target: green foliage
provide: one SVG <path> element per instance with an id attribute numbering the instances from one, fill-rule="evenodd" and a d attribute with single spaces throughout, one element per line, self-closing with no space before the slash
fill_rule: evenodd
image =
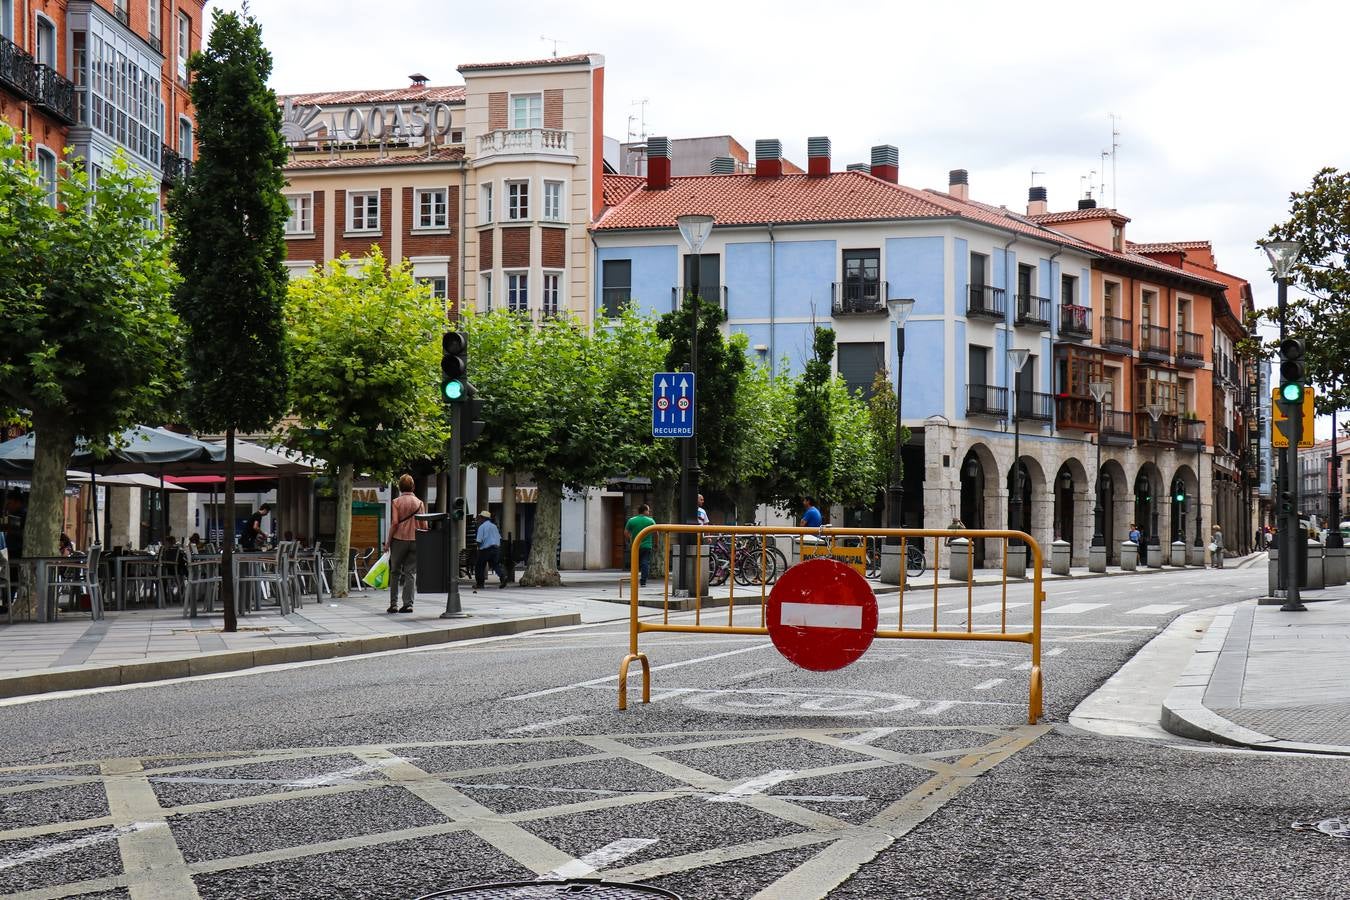
<path id="1" fill-rule="evenodd" d="M 813 354 L 795 388 L 795 405 L 792 441 L 786 454 L 799 494 L 815 496 L 820 506 L 826 507 L 834 495 L 833 475 L 834 421 L 830 413 L 832 372 L 831 365 L 835 348 L 835 333 L 830 329 L 818 327 L 814 331 Z"/>
<path id="2" fill-rule="evenodd" d="M 1350 243 L 1350 173 L 1326 167 L 1316 174 L 1308 190 L 1291 194 L 1289 219 L 1270 228 L 1270 238 L 1301 241 L 1302 248 L 1291 282 L 1309 296 L 1291 298 L 1287 311 L 1288 334 L 1305 342 L 1307 367 L 1312 381 L 1318 386 L 1317 411 L 1323 415 L 1350 407 L 1350 377 L 1345 360 L 1350 359 Z M 1261 311 L 1272 322 L 1278 318 L 1274 307 Z"/>
<path id="3" fill-rule="evenodd" d="M 291 376 L 290 410 L 296 419 L 286 432 L 286 443 L 326 460 L 334 474 L 341 464 L 352 464 L 357 470 L 390 479 L 413 460 L 438 455 L 449 435 L 446 414 L 438 397 L 440 342 L 445 323 L 442 304 L 415 280 L 409 263 L 389 267 L 378 247 L 372 247 L 371 254 L 351 269 L 349 256 L 329 262 L 326 269 L 290 283 L 286 320 Z"/>
<path id="4" fill-rule="evenodd" d="M 782 474 L 779 463 L 782 451 L 791 434 L 790 425 L 794 407 L 794 380 L 784 374 L 774 378 L 768 365 L 750 361 L 739 378 L 732 413 L 732 463 L 740 488 L 750 487 L 754 498 L 765 502 L 777 496 Z M 745 334 L 731 335 L 730 346 L 743 355 L 748 342 Z"/>
<path id="5" fill-rule="evenodd" d="M 192 174 L 175 191 L 171 208 L 175 221 L 174 258 L 184 279 L 175 303 L 187 327 L 188 419 L 199 430 L 259 432 L 270 428 L 285 411 L 288 372 L 283 321 L 286 287 L 284 224 L 289 213 L 282 193 L 287 152 L 280 134 L 280 113 L 274 92 L 266 86 L 273 58 L 263 45 L 260 26 L 250 15 L 215 10 L 209 47 L 191 58 L 191 96 L 196 111 L 199 155 Z"/>
<path id="6" fill-rule="evenodd" d="M 846 506 L 872 506 L 876 501 L 877 492 L 885 483 L 891 465 L 886 461 L 877 442 L 866 402 L 857 394 L 850 391 L 842 377 L 836 376 L 829 383 L 829 412 L 833 441 L 830 457 L 830 499 Z"/>
<path id="7" fill-rule="evenodd" d="M 889 376 L 883 369 L 876 373 L 871 387 L 872 393 L 866 404 L 866 410 L 874 452 L 874 466 L 886 485 L 903 479 L 903 464 L 895 454 L 898 405 L 898 398 Z M 899 439 L 902 445 L 910 439 L 910 429 L 903 427 Z"/>

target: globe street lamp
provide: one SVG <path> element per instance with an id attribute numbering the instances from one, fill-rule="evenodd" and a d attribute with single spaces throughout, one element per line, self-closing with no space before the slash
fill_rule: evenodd
<path id="1" fill-rule="evenodd" d="M 691 310 L 691 338 L 689 371 L 695 375 L 694 414 L 690 437 L 684 441 L 681 489 L 681 521 L 686 524 L 697 524 L 697 502 L 698 484 L 701 473 L 698 456 L 697 437 L 698 417 L 697 413 L 698 399 L 697 371 L 698 361 L 698 336 L 701 307 L 700 283 L 701 251 L 714 225 L 714 217 L 707 215 L 691 215 L 678 216 L 676 220 L 682 238 L 694 260 L 691 273 L 691 284 L 684 302 Z M 687 593 L 686 571 L 689 567 L 689 534 L 681 536 L 681 556 L 678 589 Z"/>
<path id="2" fill-rule="evenodd" d="M 886 300 L 890 319 L 896 328 L 897 366 L 896 397 L 897 402 L 895 448 L 891 482 L 889 490 L 888 528 L 902 528 L 903 477 L 902 442 L 902 409 L 903 365 L 905 350 L 905 325 L 912 312 L 916 302 L 913 298 L 894 298 Z M 900 538 L 892 534 L 886 541 L 891 544 L 900 544 Z"/>
<path id="3" fill-rule="evenodd" d="M 1159 506 L 1151 476 L 1149 480 L 1150 494 L 1150 532 L 1147 543 L 1151 553 L 1151 547 L 1159 546 L 1159 568 L 1161 564 L 1161 552 L 1158 531 Z M 1162 406 L 1158 404 L 1149 404 L 1144 408 L 1151 420 L 1151 434 L 1154 445 L 1154 454 L 1155 472 L 1157 469 L 1157 457 L 1158 423 L 1163 410 Z"/>
<path id="4" fill-rule="evenodd" d="M 1092 547 L 1105 547 L 1104 524 L 1104 510 L 1102 505 L 1101 486 L 1101 439 L 1104 420 L 1104 400 L 1112 392 L 1112 383 L 1104 381 L 1091 381 L 1089 385 L 1089 390 L 1097 405 L 1098 421 L 1096 473 L 1095 483 L 1094 530 Z"/>
<path id="5" fill-rule="evenodd" d="M 1020 462 L 1020 391 L 1020 375 L 1029 357 L 1029 351 L 1025 349 L 1008 349 L 1007 354 L 1010 368 L 1013 373 L 1013 406 L 1012 415 L 1015 433 L 1014 438 L 1013 496 L 1009 501 L 1009 530 L 1023 530 L 1023 491 L 1022 470 Z"/>

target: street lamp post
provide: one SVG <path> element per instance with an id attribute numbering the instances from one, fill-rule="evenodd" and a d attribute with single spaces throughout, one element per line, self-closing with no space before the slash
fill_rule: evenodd
<path id="1" fill-rule="evenodd" d="M 1196 447 L 1197 456 L 1196 477 L 1197 481 L 1194 540 L 1195 555 L 1203 562 L 1202 505 L 1201 477 L 1203 454 L 1203 440 Z"/>
<path id="2" fill-rule="evenodd" d="M 1278 530 L 1280 579 L 1285 586 L 1286 598 L 1281 611 L 1305 611 L 1306 607 L 1301 603 L 1298 564 L 1302 552 L 1297 505 L 1297 453 L 1298 435 L 1293 435 L 1281 457 L 1281 471 L 1277 480 L 1278 494 L 1282 501 L 1287 493 L 1295 498 L 1292 510 L 1282 516 Z M 1301 250 L 1301 243 L 1297 241 L 1266 241 L 1258 243 L 1269 259 L 1277 286 L 1277 306 L 1279 337 L 1282 346 L 1285 339 L 1287 327 L 1286 315 L 1288 279 Z M 1298 421 L 1296 413 L 1290 416 L 1291 420 Z"/>
<path id="3" fill-rule="evenodd" d="M 1097 405 L 1098 419 L 1097 447 L 1095 476 L 1094 531 L 1092 547 L 1105 547 L 1104 522 L 1104 512 L 1101 493 L 1101 440 L 1104 415 L 1104 399 L 1111 393 L 1112 383 L 1104 381 L 1094 381 L 1089 383 L 1089 389 Z"/>
<path id="4" fill-rule="evenodd" d="M 1149 553 L 1152 553 L 1151 547 L 1159 547 L 1159 568 L 1161 564 L 1161 555 L 1158 520 L 1159 518 L 1157 493 L 1150 477 L 1150 532 L 1148 540 Z M 1154 454 L 1155 472 L 1157 469 L 1157 457 L 1158 423 L 1163 410 L 1162 406 L 1158 404 L 1149 404 L 1144 408 L 1151 420 L 1151 433 L 1154 445 Z"/>
<path id="5" fill-rule="evenodd" d="M 700 276 L 701 268 L 701 250 L 714 225 L 714 217 L 707 215 L 682 215 L 676 220 L 682 238 L 689 252 L 694 258 L 691 275 L 691 284 L 684 303 L 691 309 L 691 337 L 689 370 L 695 376 L 695 390 L 693 400 L 694 415 L 691 436 L 685 439 L 681 483 L 681 521 L 686 524 L 697 524 L 697 501 L 698 485 L 701 473 L 698 456 L 697 431 L 699 418 L 697 413 L 698 399 L 697 369 L 698 363 L 698 334 L 701 315 Z M 693 578 L 689 561 L 691 541 L 688 533 L 681 536 L 681 552 L 678 587 L 687 597 L 688 589 L 687 577 Z"/>
<path id="6" fill-rule="evenodd" d="M 1331 446 L 1330 450 L 1331 456 L 1330 470 L 1331 474 L 1331 485 L 1328 493 L 1329 513 L 1329 528 L 1326 547 L 1338 549 L 1344 547 L 1344 541 L 1340 530 L 1341 510 L 1341 462 L 1337 447 L 1337 429 L 1336 414 L 1333 409 L 1332 416 Z"/>
<path id="7" fill-rule="evenodd" d="M 1013 493 L 1008 506 L 1009 530 L 1022 530 L 1023 513 L 1023 495 L 1022 470 L 1020 462 L 1020 409 L 1019 376 L 1028 359 L 1030 352 L 1026 349 L 1008 349 L 1008 359 L 1013 376 L 1013 403 L 1012 414 L 1014 430 Z M 1011 540 L 1008 548 L 1015 546 Z"/>
<path id="8" fill-rule="evenodd" d="M 903 477 L 902 440 L 902 406 L 903 366 L 905 350 L 905 324 L 912 312 L 916 301 L 909 298 L 894 298 L 886 300 L 890 318 L 896 329 L 897 365 L 896 397 L 897 401 L 895 447 L 891 483 L 889 489 L 888 528 L 902 528 Z M 893 535 L 887 538 L 887 543 L 900 544 L 900 537 Z"/>

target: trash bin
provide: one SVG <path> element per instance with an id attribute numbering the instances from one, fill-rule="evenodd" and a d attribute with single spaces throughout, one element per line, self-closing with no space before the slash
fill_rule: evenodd
<path id="1" fill-rule="evenodd" d="M 416 514 L 417 519 L 428 523 L 428 529 L 416 531 L 417 589 L 418 593 L 442 593 L 448 591 L 447 566 L 447 541 L 446 522 L 447 518 L 445 513 Z"/>

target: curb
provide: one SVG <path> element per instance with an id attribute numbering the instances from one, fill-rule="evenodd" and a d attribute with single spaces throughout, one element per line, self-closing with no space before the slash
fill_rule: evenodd
<path id="1" fill-rule="evenodd" d="M 0 699 L 37 695 L 53 692 L 125 685 L 235 671 L 279 664 L 319 660 L 405 649 L 577 625 L 582 624 L 579 612 L 470 624 L 459 627 L 278 646 L 249 650 L 231 650 L 101 666 L 56 668 L 17 676 L 0 677 Z"/>

